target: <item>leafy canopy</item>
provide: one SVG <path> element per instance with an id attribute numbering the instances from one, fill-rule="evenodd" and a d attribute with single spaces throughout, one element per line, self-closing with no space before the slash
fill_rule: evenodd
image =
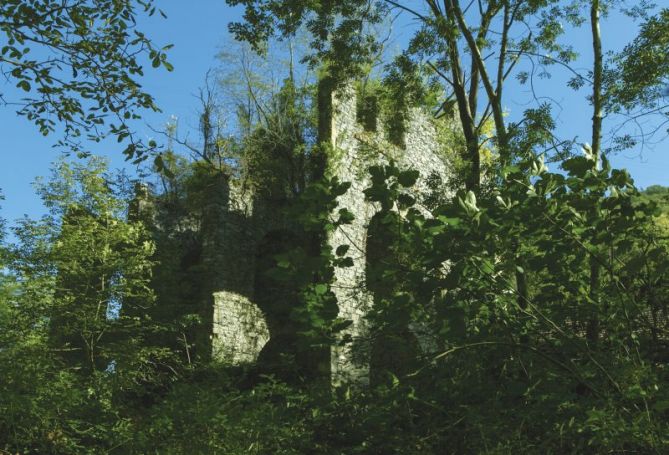
<path id="1" fill-rule="evenodd" d="M 0 103 L 17 108 L 17 113 L 32 121 L 44 136 L 64 127 L 64 136 L 58 144 L 72 148 L 78 152 L 86 152 L 81 139 L 98 141 L 109 135 L 116 137 L 119 142 L 129 140 L 124 152 L 127 158 L 140 160 L 146 156 L 147 146 L 133 136 L 128 121 L 139 118 L 138 112 L 145 109 L 158 111 L 153 98 L 142 89 L 138 79 L 143 75 L 143 59 L 148 57 L 153 67 L 172 69 L 164 53 L 170 46 L 158 50 L 144 33 L 137 29 L 136 20 L 140 14 L 152 15 L 157 11 L 152 0 L 27 0 L 5 0 L 0 5 L 0 70 L 24 95 L 16 100 L 13 94 L 0 93 Z"/>

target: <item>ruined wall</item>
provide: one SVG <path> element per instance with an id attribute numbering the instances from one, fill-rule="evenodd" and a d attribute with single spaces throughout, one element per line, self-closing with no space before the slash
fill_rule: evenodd
<path id="1" fill-rule="evenodd" d="M 213 293 L 214 303 L 213 328 L 214 340 L 212 348 L 214 357 L 233 365 L 255 362 L 261 350 L 269 340 L 270 334 L 262 312 L 248 297 L 227 291 L 222 291 Z"/>
<path id="2" fill-rule="evenodd" d="M 434 173 L 448 180 L 448 169 L 441 154 L 436 128 L 429 114 L 416 108 L 409 113 L 402 148 L 392 144 L 386 139 L 381 118 L 377 123 L 377 131 L 366 131 L 356 118 L 356 99 L 354 90 L 350 88 L 337 95 L 330 94 L 330 107 L 320 117 L 321 140 L 328 140 L 333 147 L 328 157 L 326 174 L 352 183 L 349 191 L 339 198 L 339 207 L 348 208 L 355 216 L 354 221 L 331 234 L 328 241 L 334 249 L 343 244 L 350 245 L 349 253 L 355 264 L 351 267 L 336 269 L 332 289 L 338 299 L 339 317 L 350 320 L 353 324 L 340 336 L 352 338 L 353 342 L 331 348 L 332 384 L 350 383 L 365 384 L 369 381 L 370 346 L 368 337 L 370 328 L 365 317 L 373 303 L 373 297 L 365 285 L 365 260 L 366 242 L 370 221 L 379 208 L 365 200 L 363 192 L 370 184 L 368 168 L 373 165 L 388 163 L 392 159 L 402 168 L 412 168 L 420 171 L 420 178 L 412 190 L 419 194 L 428 192 L 427 177 Z M 225 205 L 213 209 L 211 219 L 219 228 L 209 230 L 206 248 L 207 265 L 215 269 L 217 275 L 212 300 L 213 315 L 212 352 L 215 357 L 236 364 L 255 361 L 270 337 L 262 311 L 253 302 L 262 289 L 254 289 L 254 263 L 258 254 L 257 249 L 268 232 L 285 228 L 284 222 L 276 209 L 253 198 L 249 195 L 235 194 L 234 186 Z M 411 329 L 417 333 L 422 329 L 416 326 Z M 427 339 L 419 334 L 418 339 Z"/>
<path id="3" fill-rule="evenodd" d="M 263 313 L 255 303 L 255 274 L 257 249 L 262 237 L 273 226 L 271 211 L 254 201 L 254 195 L 244 189 L 238 181 L 226 181 L 230 196 L 223 205 L 217 206 L 209 215 L 209 229 L 205 230 L 205 264 L 214 274 L 212 286 L 208 296 L 209 306 L 212 310 L 211 323 L 211 349 L 213 358 L 235 365 L 256 361 L 260 352 L 269 339 L 269 332 Z"/>
<path id="4" fill-rule="evenodd" d="M 269 322 L 258 304 L 263 289 L 258 289 L 258 261 L 266 249 L 267 237 L 274 233 L 289 230 L 281 206 L 258 197 L 236 180 L 231 180 L 226 183 L 229 193 L 226 203 L 222 205 L 212 202 L 213 207 L 204 226 L 205 249 L 205 266 L 214 274 L 206 298 L 211 309 L 211 349 L 213 358 L 235 365 L 255 362 L 263 348 L 270 339 Z"/>
<path id="5" fill-rule="evenodd" d="M 352 343 L 332 348 L 332 372 L 334 384 L 349 383 L 366 384 L 369 379 L 370 344 L 368 323 L 364 316 L 368 313 L 374 298 L 365 287 L 365 257 L 367 233 L 370 221 L 379 208 L 365 200 L 363 190 L 370 186 L 368 167 L 386 163 L 392 158 L 401 168 L 412 168 L 420 171 L 420 177 L 413 189 L 417 196 L 428 191 L 427 177 L 434 173 L 444 180 L 448 179 L 448 170 L 441 153 L 435 126 L 429 114 L 419 109 L 414 109 L 410 113 L 402 148 L 389 143 L 385 137 L 382 119 L 378 121 L 377 131 L 365 131 L 356 118 L 356 99 L 354 90 L 349 89 L 339 95 L 333 95 L 333 103 L 330 140 L 335 149 L 328 164 L 328 173 L 344 181 L 351 181 L 351 187 L 347 193 L 339 198 L 340 207 L 345 207 L 355 215 L 354 223 L 342 227 L 331 235 L 329 241 L 333 248 L 343 244 L 350 245 L 349 254 L 353 259 L 354 267 L 337 268 L 332 286 L 339 304 L 339 317 L 351 320 L 353 324 L 340 336 L 352 338 Z"/>

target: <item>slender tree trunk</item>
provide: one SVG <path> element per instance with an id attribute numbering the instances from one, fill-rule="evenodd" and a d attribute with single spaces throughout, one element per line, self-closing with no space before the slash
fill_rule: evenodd
<path id="1" fill-rule="evenodd" d="M 602 107 L 602 87 L 603 63 L 600 24 L 600 4 L 599 0 L 592 0 L 590 15 L 594 59 L 593 68 L 593 73 L 594 77 L 593 84 L 592 102 L 593 106 L 592 127 L 592 154 L 595 160 L 595 167 L 599 167 L 601 152 L 602 118 L 603 120 Z M 589 292 L 591 301 L 594 308 L 587 325 L 586 334 L 587 339 L 592 342 L 596 342 L 599 336 L 599 317 L 598 313 L 600 310 L 599 300 L 600 274 L 600 265 L 591 254 L 590 261 L 590 287 Z"/>
<path id="2" fill-rule="evenodd" d="M 594 57 L 593 76 L 594 74 L 592 101 L 593 105 L 592 130 L 592 151 L 598 165 L 600 161 L 601 149 L 602 121 L 603 117 L 602 109 L 602 95 L 603 61 L 600 27 L 600 14 L 599 12 L 600 4 L 599 0 L 593 0 L 591 7 L 591 23 Z"/>
<path id="3" fill-rule="evenodd" d="M 445 0 L 447 16 L 455 21 L 464 37 L 470 52 L 471 57 L 476 64 L 484 88 L 488 97 L 494 120 L 500 156 L 503 163 L 509 160 L 508 140 L 501 97 L 501 93 L 497 92 L 493 83 L 478 45 L 470 27 L 466 23 L 464 15 L 462 11 L 458 0 Z"/>
<path id="4" fill-rule="evenodd" d="M 457 43 L 457 38 L 453 36 L 442 36 L 447 44 L 446 59 L 450 64 L 450 79 L 442 74 L 453 90 L 457 105 L 459 117 L 466 143 L 466 157 L 469 163 L 469 169 L 465 184 L 468 190 L 478 194 L 480 185 L 480 165 L 479 136 L 476 121 L 476 108 L 478 77 L 478 72 L 473 72 L 469 92 L 467 89 Z M 436 1 L 426 0 L 435 18 L 440 18 L 456 26 L 455 18 L 452 13 L 452 9 L 441 10 Z"/>
<path id="5" fill-rule="evenodd" d="M 467 157 L 470 166 L 466 181 L 466 189 L 478 194 L 480 185 L 480 162 L 479 135 L 476 127 L 475 112 L 471 110 L 470 105 L 471 98 L 468 95 L 460 66 L 461 65 L 457 48 L 457 44 L 452 41 L 449 37 L 449 59 L 451 63 L 452 83 L 452 87 L 455 95 L 458 108 L 458 112 L 466 143 L 466 149 Z"/>

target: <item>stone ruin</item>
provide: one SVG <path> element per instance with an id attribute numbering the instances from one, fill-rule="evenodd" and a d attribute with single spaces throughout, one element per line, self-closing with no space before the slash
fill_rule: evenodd
<path id="1" fill-rule="evenodd" d="M 410 110 L 399 146 L 388 141 L 382 118 L 360 120 L 355 91 L 350 87 L 337 94 L 330 91 L 319 93 L 319 140 L 329 142 L 333 151 L 326 165 L 326 174 L 352 184 L 349 190 L 338 199 L 340 206 L 355 214 L 354 221 L 330 234 L 328 241 L 333 250 L 342 245 L 349 245 L 349 255 L 353 260 L 353 267 L 336 268 L 331 287 L 338 301 L 338 316 L 352 322 L 339 336 L 352 342 L 334 344 L 329 355 L 329 361 L 321 356 L 317 361 L 328 365 L 320 370 L 330 374 L 332 384 L 369 384 L 372 349 L 369 338 L 370 322 L 365 318 L 374 302 L 373 290 L 366 283 L 368 241 L 374 216 L 380 210 L 375 204 L 365 200 L 363 190 L 370 186 L 369 167 L 394 161 L 400 168 L 411 168 L 420 171 L 420 177 L 412 190 L 417 200 L 429 191 L 428 179 L 437 177 L 443 181 L 449 180 L 449 170 L 445 160 L 434 119 L 429 113 L 417 108 Z M 270 320 L 260 308 L 271 306 L 274 290 L 269 289 L 258 271 L 261 262 L 277 252 L 272 247 L 290 228 L 279 207 L 243 191 L 236 180 L 221 176 L 216 180 L 200 221 L 195 222 L 186 217 L 172 222 L 170 228 L 158 227 L 164 231 L 171 229 L 201 232 L 198 259 L 203 275 L 193 287 L 198 289 L 194 302 L 205 324 L 211 324 L 211 333 L 197 335 L 196 345 L 211 348 L 211 356 L 231 365 L 254 365 L 272 337 L 286 336 L 280 322 Z M 415 325 L 410 328 L 423 354 L 437 348 L 430 340 L 430 332 Z M 163 294 L 173 293 L 181 285 L 173 284 Z"/>
<path id="2" fill-rule="evenodd" d="M 370 361 L 368 354 L 353 354 L 353 347 L 364 343 L 369 329 L 365 316 L 373 303 L 372 292 L 365 287 L 366 247 L 370 222 L 379 209 L 375 204 L 365 200 L 363 190 L 370 185 L 368 168 L 373 165 L 387 163 L 392 159 L 402 168 L 411 168 L 420 171 L 420 177 L 413 189 L 418 193 L 429 192 L 427 178 L 435 175 L 446 181 L 450 176 L 437 136 L 437 130 L 430 114 L 418 108 L 411 110 L 405 129 L 402 147 L 388 143 L 379 121 L 376 131 L 364 127 L 357 117 L 357 102 L 354 90 L 348 89 L 343 95 L 330 93 L 328 115 L 321 115 L 319 129 L 324 132 L 335 151 L 327 164 L 327 174 L 352 183 L 348 192 L 339 198 L 339 207 L 345 207 L 355 215 L 354 222 L 335 231 L 328 240 L 334 249 L 343 244 L 350 245 L 349 253 L 353 258 L 354 266 L 336 269 L 332 288 L 338 299 L 339 317 L 353 322 L 340 336 L 352 339 L 351 343 L 330 348 L 332 384 L 352 383 L 365 384 L 369 381 Z M 272 226 L 270 213 L 254 213 L 251 204 L 243 204 L 244 196 L 228 197 L 228 206 L 222 208 L 220 229 L 218 235 L 216 260 L 211 265 L 217 268 L 220 278 L 220 288 L 213 293 L 213 330 L 212 348 L 214 356 L 232 364 L 255 362 L 264 346 L 270 338 L 270 329 L 261 310 L 254 302 L 254 297 L 263 289 L 256 289 L 253 262 L 265 236 L 280 226 Z M 422 349 L 430 349 L 429 335 L 418 334 Z M 242 227 L 234 221 L 245 220 Z M 421 328 L 411 327 L 417 333 Z M 248 222 L 255 225 L 249 230 Z"/>

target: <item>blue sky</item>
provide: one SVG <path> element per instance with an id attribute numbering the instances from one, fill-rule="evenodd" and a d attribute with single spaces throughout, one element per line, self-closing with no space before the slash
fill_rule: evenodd
<path id="1" fill-rule="evenodd" d="M 143 19 L 139 27 L 160 46 L 172 43 L 175 47 L 169 51 L 169 61 L 174 64 L 174 71 L 146 69 L 143 87 L 155 97 L 162 113 L 147 113 L 141 122 L 136 125 L 136 130 L 145 138 L 157 136 L 149 126 L 159 129 L 175 114 L 187 124 L 197 124 L 197 91 L 203 84 L 207 70 L 216 65 L 215 56 L 227 37 L 227 23 L 240 17 L 221 0 L 199 0 L 195 1 L 169 0 L 159 2 L 169 18 L 165 20 L 158 16 Z M 0 216 L 10 222 L 26 214 L 32 217 L 39 216 L 46 211 L 34 193 L 32 185 L 36 177 L 49 175 L 51 163 L 59 158 L 63 150 L 51 147 L 58 139 L 57 135 L 42 137 L 34 126 L 24 118 L 18 117 L 10 107 L 0 107 L 0 188 L 5 198 L 1 203 Z M 119 146 L 113 140 L 105 144 L 90 146 L 95 153 L 109 157 L 112 167 L 134 169 L 132 165 L 125 163 Z M 3 80 L 0 84 L 0 92 L 12 92 Z"/>
<path id="2" fill-rule="evenodd" d="M 168 15 L 167 19 L 156 17 L 142 20 L 141 27 L 158 45 L 175 44 L 168 57 L 175 68 L 173 72 L 147 69 L 144 84 L 145 89 L 155 97 L 163 113 L 147 115 L 137 126 L 138 133 L 147 138 L 157 136 L 147 125 L 160 129 L 173 115 L 178 117 L 182 126 L 195 125 L 197 121 L 197 102 L 195 95 L 203 83 L 207 70 L 218 65 L 215 56 L 228 39 L 227 22 L 240 18 L 239 10 L 229 8 L 223 0 L 199 0 L 195 1 L 170 0 L 159 2 Z M 31 185 L 37 176 L 48 175 L 50 164 L 62 153 L 51 145 L 57 141 L 57 136 L 42 137 L 33 125 L 24 119 L 17 117 L 10 107 L 0 107 L 0 123 L 2 130 L 0 137 L 0 188 L 6 200 L 1 203 L 0 216 L 10 221 L 25 215 L 38 216 L 45 212 Z M 669 185 L 669 141 L 665 141 L 651 149 L 646 149 L 641 157 L 637 150 L 615 155 L 612 159 L 614 166 L 628 168 L 640 188 L 655 184 Z M 564 88 L 565 77 L 556 76 L 541 83 L 540 91 L 556 95 L 564 110 L 557 112 L 557 129 L 561 132 L 569 131 L 569 136 L 578 136 L 587 142 L 590 114 L 589 107 L 583 99 L 585 92 L 574 93 Z M 602 25 L 603 40 L 607 50 L 618 50 L 635 36 L 636 29 L 630 26 L 628 21 L 616 16 L 604 21 Z M 527 88 L 513 85 L 506 94 L 507 108 L 513 116 L 530 106 L 523 104 L 529 100 Z M 109 156 L 113 167 L 133 168 L 124 162 L 118 146 L 111 142 L 94 148 L 95 153 Z M 583 64 L 587 64 L 590 40 L 587 29 L 570 32 L 569 40 L 585 53 Z M 0 84 L 0 92 L 11 90 L 3 80 Z M 405 20 L 403 27 L 409 27 Z M 405 29 L 403 35 L 409 35 Z"/>

